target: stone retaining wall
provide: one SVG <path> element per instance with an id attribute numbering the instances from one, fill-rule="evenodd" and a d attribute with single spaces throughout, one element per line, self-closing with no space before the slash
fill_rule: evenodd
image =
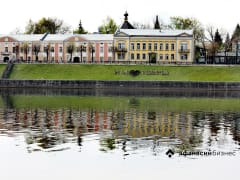
<path id="1" fill-rule="evenodd" d="M 88 80 L 16 80 L 0 79 L 0 88 L 62 88 L 60 89 L 69 88 L 81 89 L 104 88 L 118 88 L 122 89 L 126 88 L 141 89 L 182 89 L 197 90 L 201 89 L 216 90 L 240 90 L 240 82 L 191 82 L 169 81 L 110 81 Z"/>

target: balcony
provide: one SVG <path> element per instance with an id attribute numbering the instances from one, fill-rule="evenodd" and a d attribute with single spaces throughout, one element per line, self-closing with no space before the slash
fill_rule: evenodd
<path id="1" fill-rule="evenodd" d="M 113 50 L 115 52 L 127 52 L 127 49 L 125 48 L 114 47 Z"/>
<path id="2" fill-rule="evenodd" d="M 12 52 L 1 52 L 1 55 L 6 56 L 8 56 L 12 54 Z"/>
<path id="3" fill-rule="evenodd" d="M 179 51 L 177 52 L 182 53 L 190 53 L 190 49 L 179 49 Z"/>

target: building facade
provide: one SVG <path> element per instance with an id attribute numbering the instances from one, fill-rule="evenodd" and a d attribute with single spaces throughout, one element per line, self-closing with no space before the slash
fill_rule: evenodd
<path id="1" fill-rule="evenodd" d="M 161 63 L 180 63 L 189 64 L 193 62 L 194 54 L 194 46 L 193 35 L 192 30 L 182 30 L 166 31 L 162 31 L 154 29 L 119 29 L 114 36 L 114 56 L 116 61 L 120 61 L 122 62 L 127 61 L 137 63 L 156 63 L 160 64 Z"/>
<path id="2" fill-rule="evenodd" d="M 178 64 L 189 64 L 193 63 L 194 55 L 194 49 L 193 30 L 161 30 L 157 16 L 154 29 L 135 29 L 128 21 L 128 15 L 127 11 L 124 15 L 124 21 L 121 27 L 113 34 L 51 34 L 15 35 L 0 36 L 0 63 L 9 61 L 10 60 L 24 62 L 38 62 L 65 63 L 69 62 L 80 63 L 123 63 L 144 64 L 148 63 L 157 64 L 171 63 Z"/>
<path id="3" fill-rule="evenodd" d="M 105 35 L 101 34 L 81 34 L 83 35 L 75 34 L 60 35 L 58 34 L 41 34 L 37 35 L 4 35 L 0 36 L 0 62 L 7 62 L 10 60 L 24 62 L 40 62 L 63 63 L 71 62 L 80 63 L 103 63 L 108 62 L 113 60 L 112 47 L 113 35 L 109 34 Z"/>

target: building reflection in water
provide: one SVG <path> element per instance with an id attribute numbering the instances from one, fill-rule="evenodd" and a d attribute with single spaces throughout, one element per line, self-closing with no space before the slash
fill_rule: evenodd
<path id="1" fill-rule="evenodd" d="M 84 137 L 93 134 L 97 134 L 99 138 L 99 143 L 102 151 L 110 151 L 116 149 L 121 149 L 127 155 L 129 151 L 133 151 L 146 148 L 151 148 L 154 154 L 163 147 L 173 147 L 182 150 L 191 150 L 205 148 L 211 148 L 214 144 L 221 148 L 228 143 L 240 146 L 240 113 L 222 112 L 168 112 L 138 111 L 133 108 L 126 111 L 106 111 L 91 109 L 87 110 L 64 108 L 62 109 L 0 109 L 0 131 L 1 135 L 17 136 L 19 133 L 24 134 L 26 143 L 30 151 L 46 150 L 53 151 L 61 151 L 68 148 L 60 145 L 71 143 L 75 143 L 80 146 L 84 146 Z M 135 104 L 138 102 L 132 102 Z"/>

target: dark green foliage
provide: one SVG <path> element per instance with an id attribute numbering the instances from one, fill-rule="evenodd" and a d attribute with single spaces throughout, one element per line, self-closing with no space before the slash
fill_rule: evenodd
<path id="1" fill-rule="evenodd" d="M 108 17 L 107 17 L 106 21 L 98 28 L 99 32 L 103 34 L 114 34 L 116 32 L 117 28 L 117 26 L 115 22 L 112 18 Z"/>
<path id="2" fill-rule="evenodd" d="M 136 76 L 140 75 L 141 71 L 139 70 L 130 70 L 129 74 L 130 72 L 130 75 L 135 76 Z"/>
<path id="3" fill-rule="evenodd" d="M 86 34 L 89 32 L 85 31 L 85 30 L 82 25 L 82 24 L 81 20 L 80 20 L 78 29 L 76 30 L 74 30 L 74 34 Z"/>
<path id="4" fill-rule="evenodd" d="M 65 25 L 64 25 L 63 21 L 56 18 L 47 18 L 43 17 L 43 18 L 38 21 L 39 22 L 34 22 L 31 20 L 29 20 L 29 22 L 27 26 L 26 27 L 25 33 L 28 34 L 43 34 L 49 32 L 47 33 L 54 34 L 58 34 L 58 33 L 62 34 L 66 33 L 70 31 L 70 27 Z"/>
<path id="5" fill-rule="evenodd" d="M 214 36 L 214 42 L 217 43 L 218 46 L 221 46 L 222 44 L 222 38 L 218 30 L 219 29 L 217 29 Z"/>

